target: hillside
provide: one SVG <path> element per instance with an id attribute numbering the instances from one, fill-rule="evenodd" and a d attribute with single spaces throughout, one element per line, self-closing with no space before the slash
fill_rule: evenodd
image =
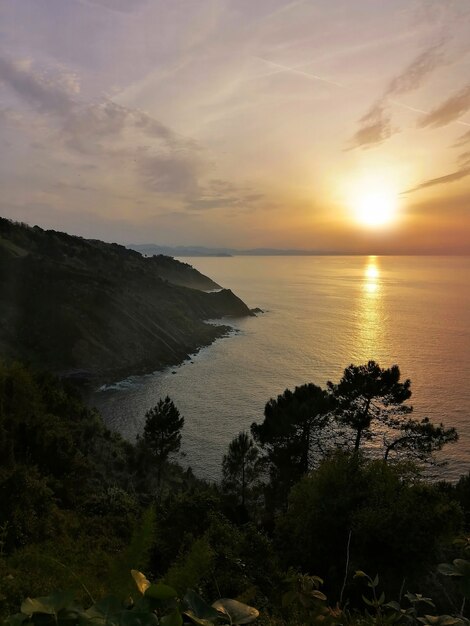
<path id="1" fill-rule="evenodd" d="M 161 367 L 179 362 L 196 349 L 211 342 L 226 331 L 226 327 L 205 324 L 204 320 L 228 315 L 243 316 L 251 314 L 246 305 L 229 290 L 207 293 L 199 289 L 217 289 L 218 285 L 186 264 L 164 256 L 145 258 L 140 254 L 119 245 L 84 239 L 55 231 L 46 231 L 0 218 L 0 320 L 0 354 L 7 358 L 24 360 L 61 373 L 82 371 L 101 380 L 111 380 L 134 373 L 152 371 Z"/>

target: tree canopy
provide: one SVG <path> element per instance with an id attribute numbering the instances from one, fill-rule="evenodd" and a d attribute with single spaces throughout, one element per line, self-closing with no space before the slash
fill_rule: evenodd
<path id="1" fill-rule="evenodd" d="M 339 383 L 334 385 L 330 380 L 327 385 L 336 402 L 335 414 L 338 422 L 351 428 L 354 434 L 354 449 L 357 453 L 363 440 L 370 440 L 379 433 L 381 427 L 395 428 L 400 418 L 412 412 L 412 407 L 403 403 L 411 397 L 410 379 L 400 382 L 400 371 L 398 366 L 394 365 L 388 369 L 382 368 L 375 362 L 371 360 L 366 364 L 357 366 L 352 364 L 346 368 Z"/>
<path id="2" fill-rule="evenodd" d="M 230 442 L 227 454 L 223 456 L 222 468 L 223 478 L 222 483 L 222 487 L 226 492 L 233 493 L 240 499 L 241 506 L 245 507 L 248 490 L 253 486 L 259 478 L 261 470 L 261 461 L 259 451 L 254 442 L 247 432 L 241 432 Z"/>
<path id="3" fill-rule="evenodd" d="M 402 382 L 398 364 L 388 368 L 381 368 L 374 360 L 359 366 L 351 365 L 345 369 L 339 384 L 327 383 L 330 392 L 335 400 L 335 417 L 338 422 L 350 428 L 354 437 L 353 450 L 358 453 L 361 443 L 382 436 L 384 460 L 388 460 L 393 455 L 397 458 L 401 458 L 405 455 L 409 459 L 421 462 L 434 462 L 433 453 L 441 449 L 447 443 L 455 442 L 459 436 L 454 428 L 447 428 L 441 423 L 437 426 L 431 423 L 428 417 L 418 420 L 408 417 L 413 410 L 413 406 L 404 403 L 411 397 L 411 382 L 408 378 Z"/>
<path id="4" fill-rule="evenodd" d="M 157 481 L 159 487 L 160 485 L 163 466 L 171 455 L 179 451 L 181 444 L 181 433 L 184 423 L 184 417 L 180 416 L 180 412 L 170 398 L 166 395 L 165 399 L 160 399 L 156 406 L 147 411 L 145 417 L 145 423 L 143 433 L 143 440 L 152 456 L 157 468 Z"/>
<path id="5" fill-rule="evenodd" d="M 275 399 L 270 399 L 265 407 L 263 424 L 252 423 L 251 431 L 255 440 L 265 452 L 269 465 L 271 482 L 276 484 L 279 491 L 287 493 L 291 486 L 313 467 L 323 455 L 329 443 L 329 439 L 333 434 L 329 426 L 331 422 L 332 397 L 328 392 L 313 384 L 309 383 L 296 387 L 294 391 L 287 389 Z"/>

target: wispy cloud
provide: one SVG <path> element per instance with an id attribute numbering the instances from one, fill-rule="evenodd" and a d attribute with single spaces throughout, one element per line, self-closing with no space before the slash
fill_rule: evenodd
<path id="1" fill-rule="evenodd" d="M 448 124 L 458 119 L 470 109 L 470 84 L 469 84 L 446 100 L 440 105 L 425 116 L 420 122 L 419 126 L 437 128 Z"/>
<path id="2" fill-rule="evenodd" d="M 68 78 L 63 80 L 61 76 L 50 78 L 44 73 L 32 68 L 29 64 L 19 63 L 4 57 L 0 57 L 0 80 L 9 86 L 22 102 L 45 116 L 47 123 L 54 123 L 56 136 L 63 147 L 87 158 L 96 157 L 112 166 L 112 162 L 125 160 L 140 175 L 147 191 L 181 194 L 197 188 L 197 176 L 201 173 L 203 165 L 196 143 L 173 132 L 169 127 L 141 111 L 122 106 L 110 100 L 88 102 L 76 99 L 76 90 Z"/>
<path id="3" fill-rule="evenodd" d="M 470 143 L 470 131 L 469 131 L 465 133 L 457 140 L 456 144 L 455 142 L 455 147 L 460 147 L 469 143 Z"/>
<path id="4" fill-rule="evenodd" d="M 225 180 L 214 179 L 209 181 L 204 188 L 200 190 L 200 194 L 187 200 L 186 206 L 188 209 L 201 211 L 219 209 L 221 210 L 234 209 L 238 212 L 254 210 L 265 198 L 264 194 L 258 192 L 250 187 L 244 186 L 239 186 Z"/>
<path id="5" fill-rule="evenodd" d="M 370 147 L 381 143 L 390 137 L 394 133 L 391 122 L 391 117 L 389 113 L 379 101 L 359 121 L 359 128 L 351 139 L 349 149 L 360 147 Z"/>
<path id="6" fill-rule="evenodd" d="M 48 112 L 52 112 L 62 116 L 67 115 L 75 105 L 75 103 L 65 85 L 60 83 L 58 79 L 48 78 L 45 74 L 35 73 L 30 68 L 29 64 L 0 56 L 0 80 L 8 85 L 22 99 L 43 111 Z"/>
<path id="7" fill-rule="evenodd" d="M 423 51 L 397 75 L 389 82 L 382 95 L 371 108 L 359 121 L 359 127 L 350 141 L 350 148 L 364 148 L 379 144 L 399 130 L 391 127 L 391 115 L 387 109 L 390 97 L 405 94 L 417 89 L 432 72 L 446 61 L 444 53 L 445 39 L 440 39 Z"/>
<path id="8" fill-rule="evenodd" d="M 439 185 L 447 184 L 452 183 L 465 178 L 470 175 L 470 167 L 465 167 L 449 174 L 439 177 L 427 180 L 415 187 L 408 190 L 404 192 L 404 194 L 411 193 L 427 188 Z"/>
<path id="9" fill-rule="evenodd" d="M 389 96 L 402 95 L 418 88 L 422 83 L 426 77 L 442 64 L 446 62 L 446 58 L 444 52 L 445 39 L 441 39 L 431 45 L 417 56 L 402 72 L 391 80 L 384 94 L 384 98 Z"/>
<path id="10" fill-rule="evenodd" d="M 254 57 L 273 67 L 277 68 L 278 72 L 274 72 L 271 74 L 276 74 L 284 72 L 287 72 L 300 75 L 309 79 L 319 81 L 334 86 L 339 87 L 343 86 L 339 83 L 313 73 L 305 71 L 303 68 L 307 67 L 312 64 L 303 64 L 299 66 L 291 67 L 268 60 L 261 57 Z"/>

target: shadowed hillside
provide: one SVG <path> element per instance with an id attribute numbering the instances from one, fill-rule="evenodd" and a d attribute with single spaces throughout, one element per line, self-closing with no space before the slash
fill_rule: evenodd
<path id="1" fill-rule="evenodd" d="M 226 332 L 226 327 L 205 324 L 203 320 L 227 315 L 240 316 L 251 315 L 247 306 L 228 289 L 207 294 L 199 289 L 217 289 L 218 285 L 186 264 L 164 256 L 145 258 L 138 253 L 119 245 L 84 239 L 55 231 L 46 231 L 0 218 L 0 320 L 0 352 L 6 357 L 25 360 L 59 372 L 86 371 L 102 379 L 112 379 L 133 373 L 151 371 L 182 360 L 191 352 Z"/>

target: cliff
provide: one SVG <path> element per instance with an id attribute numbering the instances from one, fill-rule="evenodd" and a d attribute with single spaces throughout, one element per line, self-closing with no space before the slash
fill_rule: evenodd
<path id="1" fill-rule="evenodd" d="M 229 290 L 207 293 L 199 289 L 217 289 L 218 285 L 186 264 L 164 256 L 145 258 L 140 254 L 117 244 L 111 244 L 15 223 L 0 217 L 0 355 L 10 359 L 19 359 L 62 373 L 84 370 L 102 380 L 111 380 L 131 374 L 147 372 L 179 362 L 196 349 L 211 342 L 226 331 L 226 327 L 206 324 L 203 320 L 231 316 L 246 316 L 251 314 L 247 306 Z"/>

